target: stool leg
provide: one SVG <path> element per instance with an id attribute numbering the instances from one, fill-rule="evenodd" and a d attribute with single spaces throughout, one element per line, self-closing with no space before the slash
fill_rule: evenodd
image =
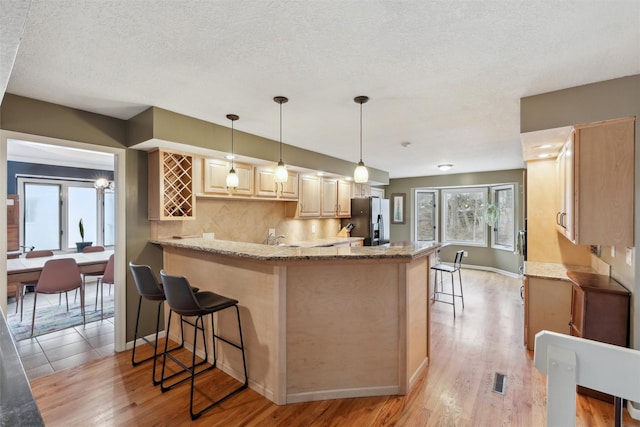
<path id="1" fill-rule="evenodd" d="M 452 272 L 451 275 L 451 285 L 452 295 L 451 293 L 452 298 L 453 312 L 454 318 L 456 317 L 456 313 L 455 298 L 456 297 L 455 293 L 454 280 L 454 276 Z"/>
<path id="2" fill-rule="evenodd" d="M 458 271 L 459 277 L 460 291 L 462 303 L 462 307 L 464 308 L 464 304 L 463 287 L 462 285 L 461 272 L 459 268 Z"/>
<path id="3" fill-rule="evenodd" d="M 193 396 L 194 380 L 192 377 L 191 403 L 190 412 L 192 420 L 196 420 L 198 418 L 206 411 L 212 408 L 230 397 L 243 390 L 248 387 L 248 375 L 247 370 L 241 324 L 238 305 L 236 304 L 235 306 L 238 323 L 238 328 L 240 336 L 240 343 L 239 345 L 215 334 L 213 315 L 211 312 L 211 323 L 213 339 L 214 355 L 214 366 L 217 361 L 216 344 L 215 340 L 218 339 L 242 351 L 243 365 L 245 380 L 241 385 L 221 398 L 211 403 L 207 406 L 196 413 L 193 412 Z M 203 337 L 205 340 L 205 350 L 206 348 L 206 339 L 204 336 L 204 326 L 203 328 Z M 193 360 L 195 363 L 195 355 Z"/>

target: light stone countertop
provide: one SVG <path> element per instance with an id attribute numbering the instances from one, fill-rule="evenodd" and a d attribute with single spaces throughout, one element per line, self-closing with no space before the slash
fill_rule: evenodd
<path id="1" fill-rule="evenodd" d="M 264 261 L 332 260 L 361 259 L 404 259 L 408 261 L 417 258 L 428 255 L 440 247 L 441 243 L 409 242 L 400 242 L 376 246 L 343 246 L 321 247 L 315 246 L 311 247 L 271 246 L 264 244 L 228 241 L 195 237 L 193 238 L 167 239 L 150 240 L 154 244 L 184 248 L 243 258 L 247 258 Z M 360 238 L 332 238 L 312 241 L 328 245 L 330 239 L 334 243 L 358 240 Z"/>
<path id="2" fill-rule="evenodd" d="M 569 271 L 573 271 L 591 273 L 597 273 L 594 269 L 590 267 L 573 265 L 567 265 L 559 263 L 549 263 L 525 261 L 524 275 L 531 277 L 535 277 L 562 280 L 570 280 L 566 273 Z"/>

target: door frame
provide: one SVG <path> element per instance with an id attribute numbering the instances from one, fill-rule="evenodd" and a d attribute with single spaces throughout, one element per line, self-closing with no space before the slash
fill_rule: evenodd
<path id="1" fill-rule="evenodd" d="M 92 151 L 114 154 L 114 176 L 116 184 L 116 202 L 115 259 L 115 280 L 116 286 L 114 305 L 114 348 L 116 352 L 124 351 L 126 347 L 126 230 L 126 212 L 125 208 L 126 194 L 124 190 L 126 186 L 126 149 L 91 144 L 78 141 L 66 140 L 4 130 L 0 130 L 0 164 L 7 171 L 7 148 L 9 139 L 22 140 L 65 147 L 77 148 Z M 0 308 L 6 317 L 7 301 L 7 278 L 6 255 L 0 262 Z M 0 174 L 0 205 L 5 206 L 7 198 L 7 172 Z M 6 230 L 7 224 L 6 208 L 0 210 L 0 226 L 2 230 Z M 0 239 L 0 254 L 7 253 L 6 231 L 4 237 Z"/>

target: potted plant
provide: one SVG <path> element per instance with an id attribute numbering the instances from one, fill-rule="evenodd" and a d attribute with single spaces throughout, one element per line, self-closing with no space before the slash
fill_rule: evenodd
<path id="1" fill-rule="evenodd" d="M 92 242 L 85 242 L 84 239 L 85 233 L 84 227 L 83 220 L 81 217 L 78 224 L 79 232 L 82 241 L 80 242 L 76 242 L 77 250 L 78 253 L 82 252 L 85 247 L 93 245 L 92 244 Z"/>

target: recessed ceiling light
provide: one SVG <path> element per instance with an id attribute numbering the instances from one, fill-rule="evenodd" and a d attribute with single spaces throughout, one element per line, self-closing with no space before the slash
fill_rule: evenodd
<path id="1" fill-rule="evenodd" d="M 535 148 L 542 149 L 546 149 L 551 148 L 554 146 L 551 144 L 545 144 L 538 146 Z"/>
<path id="2" fill-rule="evenodd" d="M 542 153 L 544 154 L 540 154 L 536 157 L 541 158 L 547 158 L 553 156 L 549 153 Z"/>
<path id="3" fill-rule="evenodd" d="M 405 142 L 401 142 L 400 145 L 405 148 L 406 148 L 411 145 L 411 142 L 407 141 L 403 141 Z"/>
<path id="4" fill-rule="evenodd" d="M 438 169 L 440 169 L 442 171 L 446 171 L 452 168 L 453 166 L 453 164 L 448 163 L 446 164 L 441 164 L 437 165 Z"/>

